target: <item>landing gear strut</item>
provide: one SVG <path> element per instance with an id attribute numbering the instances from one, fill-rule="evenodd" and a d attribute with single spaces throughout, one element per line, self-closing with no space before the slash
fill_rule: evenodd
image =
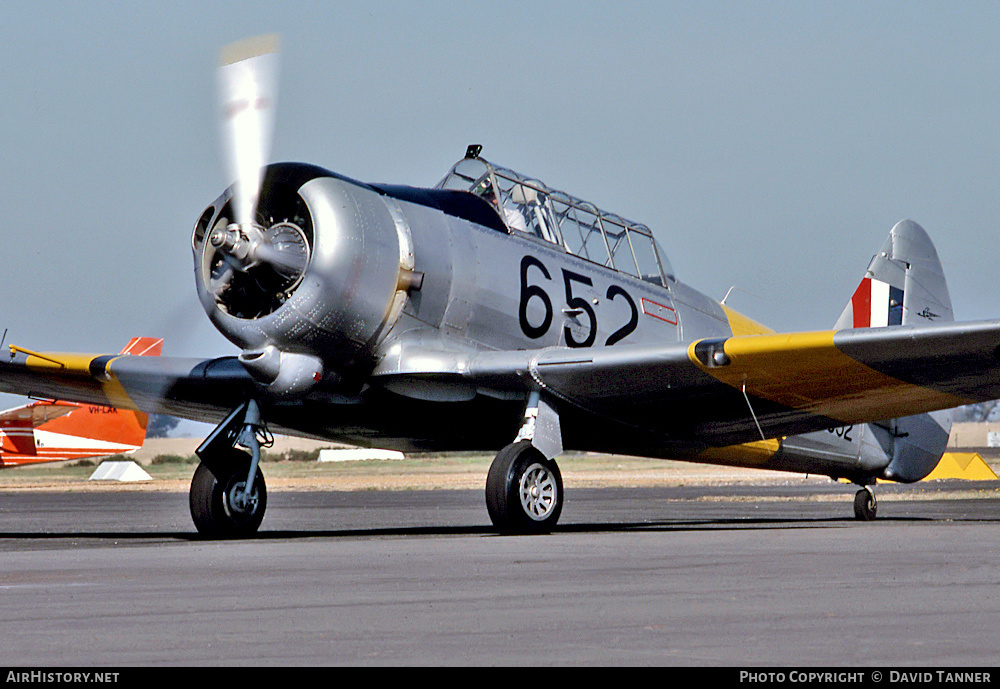
<path id="1" fill-rule="evenodd" d="M 269 436 L 261 419 L 258 405 L 252 400 L 234 410 L 213 432 L 196 451 L 201 460 L 192 480 L 189 497 L 191 514 L 197 530 L 204 536 L 215 538 L 237 538 L 250 536 L 257 531 L 263 519 L 266 508 L 267 494 L 263 475 L 259 468 L 261 436 L 268 442 Z M 236 444 L 250 449 L 250 453 L 236 448 Z"/>
<path id="2" fill-rule="evenodd" d="M 877 502 L 873 491 L 869 486 L 865 486 L 856 493 L 854 501 L 854 510 L 856 519 L 866 521 L 871 521 L 876 518 L 877 508 Z"/>
<path id="3" fill-rule="evenodd" d="M 551 530 L 558 520 L 563 505 L 563 489 L 561 475 L 554 461 L 548 459 L 528 441 L 519 441 L 505 447 L 495 458 L 488 473 L 486 484 L 486 501 L 489 514 L 493 523 L 502 533 L 515 534 L 545 533 Z"/>

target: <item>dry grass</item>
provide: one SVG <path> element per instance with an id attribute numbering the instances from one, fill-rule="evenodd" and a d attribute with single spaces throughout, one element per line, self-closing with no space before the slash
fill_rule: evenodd
<path id="1" fill-rule="evenodd" d="M 419 489 L 478 489 L 483 487 L 492 456 L 488 454 L 449 454 L 433 456 L 418 455 L 401 460 L 337 462 L 263 461 L 262 467 L 270 490 L 396 490 Z M 585 455 L 567 455 L 558 459 L 566 487 L 643 486 L 746 482 L 783 483 L 790 481 L 830 481 L 824 478 L 806 478 L 798 475 L 668 461 Z M 149 490 L 186 492 L 197 463 L 180 461 L 154 462 L 150 459 L 142 467 L 153 477 L 152 481 L 129 483 L 87 480 L 96 467 L 62 463 L 20 467 L 0 472 L 0 490 Z"/>
<path id="2" fill-rule="evenodd" d="M 439 489 L 482 489 L 493 455 L 489 453 L 414 455 L 401 460 L 334 462 L 298 461 L 276 461 L 275 457 L 284 452 L 308 453 L 329 445 L 312 441 L 290 440 L 276 446 L 264 459 L 262 467 L 270 491 L 339 491 Z M 566 488 L 679 486 L 686 485 L 829 485 L 830 479 L 826 477 L 660 460 L 589 454 L 566 454 L 558 459 Z M 58 463 L 13 468 L 0 472 L 0 490 L 47 491 L 157 491 L 186 493 L 197 464 L 193 452 L 198 443 L 194 438 L 150 442 L 134 457 L 152 477 L 151 481 L 128 483 L 88 480 L 95 468 L 94 464 Z M 895 492 L 896 499 L 919 496 L 920 490 Z M 957 496 L 965 491 L 957 489 L 949 492 Z M 973 496 L 981 496 L 983 491 L 972 491 Z M 885 499 L 894 499 L 884 492 Z"/>

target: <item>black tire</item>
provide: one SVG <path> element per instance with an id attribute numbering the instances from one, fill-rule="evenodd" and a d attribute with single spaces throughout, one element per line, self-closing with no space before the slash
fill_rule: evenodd
<path id="1" fill-rule="evenodd" d="M 864 521 L 871 521 L 876 518 L 877 510 L 877 503 L 874 495 L 869 489 L 862 489 L 856 493 L 854 500 L 854 510 L 856 519 Z"/>
<path id="2" fill-rule="evenodd" d="M 514 534 L 548 533 L 553 528 L 560 516 L 564 497 L 561 475 L 555 462 L 547 459 L 526 440 L 506 446 L 495 458 L 488 473 L 486 484 L 486 497 L 487 509 L 494 525 L 501 533 Z"/>
<path id="3" fill-rule="evenodd" d="M 253 496 L 248 509 L 238 509 L 231 500 L 234 490 L 245 485 L 252 458 L 245 452 L 233 449 L 223 456 L 199 463 L 193 477 L 189 495 L 190 510 L 195 526 L 201 535 L 212 538 L 241 538 L 253 535 L 258 529 L 263 519 L 267 501 L 266 487 L 262 472 L 258 466 L 254 481 Z"/>

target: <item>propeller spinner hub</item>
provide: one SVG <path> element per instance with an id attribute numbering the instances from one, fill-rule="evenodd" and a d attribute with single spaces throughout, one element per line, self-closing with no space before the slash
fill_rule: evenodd
<path id="1" fill-rule="evenodd" d="M 304 230 L 293 222 L 285 220 L 271 225 L 266 229 L 258 225 L 240 226 L 234 223 L 224 227 L 218 226 L 211 233 L 209 243 L 217 255 L 217 268 L 222 266 L 224 272 L 230 269 L 246 273 L 257 266 L 265 266 L 283 279 L 282 290 L 293 289 L 303 275 L 309 256 L 309 246 Z M 221 298 L 221 291 L 228 287 L 228 283 L 220 283 L 217 279 L 216 296 Z"/>
<path id="2" fill-rule="evenodd" d="M 226 199 L 210 230 L 205 225 L 196 230 L 195 245 L 200 284 L 211 298 L 214 306 L 226 313 L 239 319 L 256 319 L 271 313 L 284 304 L 303 279 L 310 261 L 312 237 L 312 221 L 304 202 L 293 190 L 280 183 L 268 185 L 261 197 L 258 215 L 260 223 L 238 224 L 230 221 L 234 210 L 231 198 Z M 202 222 L 211 222 L 213 218 L 205 217 Z"/>

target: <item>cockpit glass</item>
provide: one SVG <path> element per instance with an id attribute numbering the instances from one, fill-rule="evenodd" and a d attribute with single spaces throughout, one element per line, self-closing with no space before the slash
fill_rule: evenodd
<path id="1" fill-rule="evenodd" d="M 573 204 L 569 200 L 563 201 L 557 198 L 554 202 L 556 213 L 566 248 L 569 252 L 601 265 L 609 265 L 609 252 L 599 219 L 600 212 L 591 204 L 585 203 L 577 205 Z"/>
<path id="2" fill-rule="evenodd" d="M 656 284 L 665 285 L 664 278 L 674 280 L 674 274 L 664 254 L 646 226 L 631 222 L 563 192 L 550 189 L 540 181 L 528 178 L 508 169 L 497 167 L 480 157 L 460 160 L 436 188 L 467 191 L 485 198 L 493 205 L 509 231 L 529 235 L 561 247 L 569 253 Z"/>
<path id="3" fill-rule="evenodd" d="M 611 267 L 634 276 L 638 275 L 635 262 L 627 238 L 624 222 L 616 216 L 604 215 L 601 220 L 612 258 L 612 263 Z"/>
<path id="4" fill-rule="evenodd" d="M 436 188 L 467 191 L 474 191 L 484 178 L 488 178 L 490 170 L 485 161 L 478 159 L 464 159 L 453 167 L 449 174 L 438 184 Z"/>
<path id="5" fill-rule="evenodd" d="M 646 281 L 662 284 L 662 279 L 660 272 L 653 237 L 635 230 L 629 230 L 628 235 L 633 254 L 639 269 L 639 276 Z"/>

